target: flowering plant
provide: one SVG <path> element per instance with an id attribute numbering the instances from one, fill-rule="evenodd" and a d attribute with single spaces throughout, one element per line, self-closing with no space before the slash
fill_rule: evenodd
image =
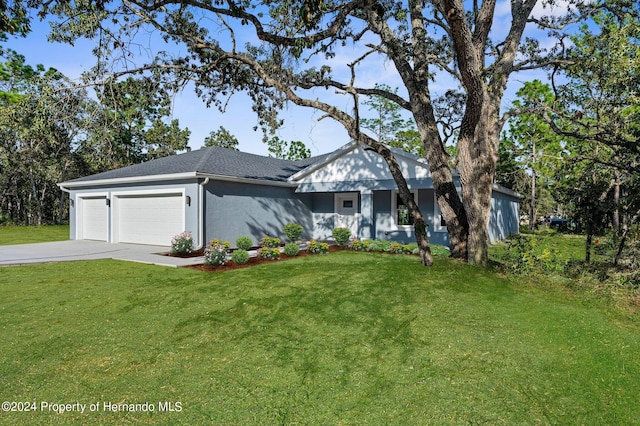
<path id="1" fill-rule="evenodd" d="M 191 232 L 185 231 L 173 237 L 171 241 L 171 253 L 174 254 L 184 255 L 192 253 L 194 246 L 193 238 Z"/>
<path id="2" fill-rule="evenodd" d="M 217 243 L 213 243 L 208 246 L 205 250 L 204 255 L 204 264 L 212 266 L 220 266 L 224 265 L 227 260 L 227 249 L 224 245 Z"/>
<path id="3" fill-rule="evenodd" d="M 362 240 L 354 239 L 352 242 L 351 246 L 352 250 L 357 251 L 370 251 L 370 244 L 371 244 L 369 240 Z"/>
<path id="4" fill-rule="evenodd" d="M 314 240 L 309 243 L 307 250 L 309 253 L 318 254 L 323 254 L 327 253 L 329 249 L 329 245 L 326 243 L 318 243 L 318 242 Z"/>
<path id="5" fill-rule="evenodd" d="M 280 239 L 275 237 L 265 236 L 260 242 L 260 246 L 263 247 L 268 247 L 275 248 L 280 246 L 281 241 Z"/>
<path id="6" fill-rule="evenodd" d="M 263 247 L 258 251 L 258 255 L 262 258 L 271 260 L 275 260 L 280 258 L 280 252 L 278 248 L 272 247 Z"/>

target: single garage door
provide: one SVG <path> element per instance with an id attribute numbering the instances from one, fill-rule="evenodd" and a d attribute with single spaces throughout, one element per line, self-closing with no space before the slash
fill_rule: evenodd
<path id="1" fill-rule="evenodd" d="M 128 196 L 118 196 L 117 227 L 118 242 L 154 245 L 170 246 L 172 237 L 184 231 L 184 203 L 182 194 L 163 194 Z"/>
<path id="2" fill-rule="evenodd" d="M 80 199 L 81 217 L 81 222 L 80 226 L 81 230 L 80 238 L 86 240 L 92 240 L 107 241 L 108 237 L 108 207 L 106 203 L 106 197 L 102 196 L 100 197 L 84 197 Z"/>

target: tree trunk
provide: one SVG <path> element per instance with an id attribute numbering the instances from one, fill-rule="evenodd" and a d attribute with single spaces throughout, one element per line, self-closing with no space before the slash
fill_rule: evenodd
<path id="1" fill-rule="evenodd" d="M 386 162 L 397 186 L 399 195 L 406 206 L 414 220 L 415 239 L 418 246 L 420 259 L 423 266 L 433 266 L 433 258 L 428 241 L 427 230 L 427 224 L 406 182 L 399 165 L 392 152 L 384 145 L 372 139 L 365 135 L 358 134 L 359 140 L 375 150 L 378 154 L 382 156 Z"/>
<path id="2" fill-rule="evenodd" d="M 534 164 L 535 160 L 536 152 L 536 148 L 535 139 L 532 142 L 532 149 L 531 180 L 531 198 L 529 220 L 529 227 L 530 231 L 534 231 L 535 227 L 536 205 L 536 172 Z"/>
<path id="3" fill-rule="evenodd" d="M 621 191 L 620 184 L 620 171 L 616 169 L 614 172 L 615 173 L 614 192 L 614 200 L 613 198 L 614 207 L 612 221 L 612 226 L 615 232 L 620 232 L 620 189 Z"/>

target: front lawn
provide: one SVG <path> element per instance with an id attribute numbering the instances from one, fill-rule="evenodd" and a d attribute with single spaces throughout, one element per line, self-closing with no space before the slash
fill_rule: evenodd
<path id="1" fill-rule="evenodd" d="M 114 261 L 80 262 L 0 268 L 0 401 L 35 402 L 36 412 L 0 412 L 1 424 L 412 424 L 634 424 L 640 420 L 640 328 L 629 320 L 615 316 L 599 305 L 583 304 L 577 296 L 564 296 L 500 278 L 492 271 L 439 258 L 433 268 L 421 268 L 417 257 L 353 252 L 338 252 L 322 256 L 311 256 L 235 271 L 211 273 Z M 85 404 L 85 413 L 42 411 L 73 403 Z"/>
<path id="2" fill-rule="evenodd" d="M 33 243 L 59 241 L 69 240 L 69 225 L 50 225 L 46 226 L 0 226 L 0 245 L 24 244 Z"/>

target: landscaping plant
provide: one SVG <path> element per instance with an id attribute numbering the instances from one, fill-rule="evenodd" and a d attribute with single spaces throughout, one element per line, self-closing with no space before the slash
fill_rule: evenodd
<path id="1" fill-rule="evenodd" d="M 193 233 L 185 231 L 173 237 L 171 241 L 171 254 L 184 255 L 190 254 L 193 252 L 194 244 L 192 234 Z"/>
<path id="2" fill-rule="evenodd" d="M 289 223 L 284 226 L 284 232 L 290 242 L 296 242 L 300 237 L 303 231 L 303 227 L 301 225 L 294 223 Z"/>
<path id="3" fill-rule="evenodd" d="M 349 240 L 351 237 L 351 231 L 347 228 L 342 227 L 338 227 L 333 230 L 333 236 L 337 244 L 342 247 L 346 246 L 349 242 Z"/>
<path id="4" fill-rule="evenodd" d="M 249 261 L 250 257 L 250 256 L 247 250 L 242 249 L 238 249 L 238 250 L 233 251 L 231 255 L 231 259 L 234 263 L 239 264 L 245 264 Z"/>
<path id="5" fill-rule="evenodd" d="M 280 239 L 275 237 L 271 237 L 267 235 L 260 242 L 260 246 L 262 247 L 266 247 L 275 248 L 279 247 L 281 243 Z"/>
<path id="6" fill-rule="evenodd" d="M 280 258 L 280 254 L 281 254 L 278 248 L 274 247 L 261 247 L 258 252 L 258 256 L 262 258 L 272 260 L 276 260 Z"/>
<path id="7" fill-rule="evenodd" d="M 253 246 L 253 242 L 251 238 L 247 236 L 240 236 L 236 241 L 236 247 L 239 249 L 248 251 Z"/>
<path id="8" fill-rule="evenodd" d="M 211 241 L 213 242 L 205 249 L 204 256 L 204 264 L 210 266 L 221 266 L 225 264 L 227 260 L 227 252 L 228 248 L 224 245 L 220 243 Z"/>
<path id="9" fill-rule="evenodd" d="M 290 242 L 285 245 L 283 250 L 286 255 L 292 257 L 297 255 L 300 249 L 299 248 L 298 244 L 293 242 Z"/>
<path id="10" fill-rule="evenodd" d="M 319 243 L 314 240 L 309 243 L 307 250 L 308 252 L 314 254 L 323 254 L 328 253 L 329 247 L 329 246 L 326 242 Z"/>

